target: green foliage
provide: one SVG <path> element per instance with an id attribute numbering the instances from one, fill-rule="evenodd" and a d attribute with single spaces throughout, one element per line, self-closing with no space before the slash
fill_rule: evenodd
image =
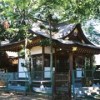
<path id="1" fill-rule="evenodd" d="M 23 57 L 24 59 L 25 57 L 25 50 L 23 49 L 19 52 L 19 56 Z"/>
<path id="2" fill-rule="evenodd" d="M 100 32 L 95 29 L 96 26 L 99 26 L 92 23 L 98 23 L 100 22 L 95 22 L 95 20 L 90 21 L 92 22 L 87 22 L 88 24 L 89 25 L 85 24 L 84 23 L 84 27 L 83 27 L 87 36 L 87 37 L 91 42 L 95 44 L 100 45 L 100 41 L 99 36 L 100 38 Z"/>
<path id="3" fill-rule="evenodd" d="M 99 6 L 100 2 L 99 0 L 41 0 L 41 8 L 38 8 L 39 12 L 39 17 L 43 19 L 44 17 L 45 19 L 48 14 L 54 14 L 52 15 L 56 14 L 60 21 L 68 20 L 66 21 L 70 22 L 84 22 L 82 21 L 90 19 L 94 17 L 99 17 L 98 13 L 99 15 L 100 5 Z"/>
<path id="4" fill-rule="evenodd" d="M 49 46 L 50 44 L 50 40 L 48 39 L 43 39 L 45 40 L 41 40 L 39 44 L 42 46 Z"/>
<path id="5" fill-rule="evenodd" d="M 85 20 L 87 20 L 93 18 L 98 18 L 99 20 L 100 12 L 100 0 L 2 0 L 0 3 L 0 38 L 1 40 L 8 39 L 13 42 L 14 41 L 19 41 L 23 39 L 27 36 L 27 37 L 31 37 L 33 36 L 28 34 L 28 29 L 31 28 L 32 23 L 37 19 L 42 20 L 49 21 L 50 19 L 52 24 L 53 22 L 53 26 L 54 25 L 59 22 L 66 21 L 69 23 L 75 23 L 82 22 Z M 8 21 L 10 25 L 9 29 L 6 30 L 4 29 L 2 23 L 6 20 Z M 52 19 L 51 20 L 49 15 L 52 15 Z"/>
<path id="6" fill-rule="evenodd" d="M 50 39 L 44 39 L 40 41 L 39 44 L 39 45 L 44 46 L 50 46 L 51 44 L 51 43 Z M 57 44 L 53 41 L 52 44 L 53 46 Z"/>
<path id="7" fill-rule="evenodd" d="M 3 0 L 1 3 L 2 7 L 1 5 L 1 15 L 0 17 L 2 21 L 1 24 L 2 27 L 0 27 L 1 28 L 0 31 L 0 36 L 3 37 L 5 38 L 3 39 L 8 39 L 12 42 L 16 41 L 20 41 L 21 40 L 26 38 L 24 37 L 29 37 L 32 35 L 28 34 L 28 29 L 32 27 L 31 26 L 33 22 L 34 18 L 33 17 L 35 7 L 31 6 L 35 3 L 33 0 Z M 2 25 L 5 20 L 7 20 L 9 22 L 10 26 L 10 27 L 6 29 L 2 28 L 4 26 Z"/>

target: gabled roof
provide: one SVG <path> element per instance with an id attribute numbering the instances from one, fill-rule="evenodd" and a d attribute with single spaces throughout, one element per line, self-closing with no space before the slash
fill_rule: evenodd
<path id="1" fill-rule="evenodd" d="M 64 23 L 60 23 L 53 26 L 51 25 L 52 34 L 52 38 L 55 39 L 62 38 L 67 35 L 75 28 L 76 24 L 67 24 L 65 21 Z M 49 35 L 50 25 L 47 23 L 42 21 L 38 21 L 34 23 L 33 23 L 31 31 L 32 31 L 38 35 L 41 35 L 49 38 L 51 36 Z"/>
<path id="2" fill-rule="evenodd" d="M 91 43 L 84 34 L 81 27 L 81 24 L 67 24 L 65 21 L 64 23 L 56 24 L 58 25 L 54 26 L 57 30 L 56 32 L 52 32 L 52 39 L 57 41 L 65 46 L 65 45 L 69 46 L 67 45 L 73 46 L 77 46 L 82 48 L 83 48 L 83 47 L 88 49 L 86 50 L 91 50 L 92 48 L 92 52 L 96 50 L 98 51 L 93 53 L 98 53 L 96 52 L 100 53 L 100 48 Z M 35 34 L 45 37 L 50 38 L 50 33 L 48 29 L 50 29 L 49 25 L 46 23 L 46 24 L 43 22 L 39 22 L 41 21 L 34 23 L 32 29 L 29 31 L 32 32 L 34 34 Z M 47 28 L 41 28 L 41 25 L 45 26 Z M 51 24 L 51 29 L 52 31 L 53 27 Z"/>
<path id="3" fill-rule="evenodd" d="M 55 40 L 60 39 L 66 40 L 66 38 L 72 41 L 76 40 L 72 37 L 76 37 L 75 38 L 77 37 L 81 39 L 79 40 L 83 40 L 80 42 L 84 42 L 84 43 L 93 45 L 87 38 L 84 34 L 81 28 L 81 25 L 80 24 L 76 24 L 72 23 L 74 24 L 69 24 L 65 22 L 57 24 L 54 26 L 51 25 L 51 30 L 53 30 L 53 26 L 56 30 L 57 31 L 52 31 L 52 39 L 57 39 Z M 49 24 L 45 22 L 41 21 L 36 21 L 38 22 L 33 23 L 32 29 L 29 31 L 37 35 L 40 35 L 45 37 L 50 38 L 50 31 L 49 33 L 50 28 Z M 75 36 L 75 31 L 74 33 L 75 29 L 79 30 L 78 31 L 77 34 L 79 35 Z"/>
<path id="4" fill-rule="evenodd" d="M 58 44 L 62 45 L 67 48 L 69 45 L 72 46 L 78 46 L 83 48 L 84 46 L 84 48 L 93 49 L 94 51 L 96 50 L 98 51 L 95 53 L 100 53 L 100 48 L 98 47 L 97 47 L 90 42 L 86 37 L 83 32 L 81 28 L 81 25 L 79 24 L 67 24 L 65 21 L 64 23 L 60 23 L 55 25 L 51 25 L 52 35 L 52 39 L 57 42 L 57 46 Z M 40 40 L 45 39 L 43 38 L 48 38 L 49 40 L 50 36 L 50 27 L 48 23 L 46 22 L 36 21 L 38 22 L 33 23 L 33 25 L 31 29 L 29 30 L 31 34 L 35 34 L 35 36 L 31 38 L 31 43 L 28 43 L 28 48 L 30 48 L 34 46 L 39 45 Z M 18 51 L 22 49 L 23 48 L 22 45 L 25 45 L 25 41 L 23 39 L 22 41 L 6 45 L 0 47 L 0 50 Z M 54 30 L 55 29 L 57 30 Z"/>
<path id="5" fill-rule="evenodd" d="M 81 24 L 76 24 L 72 31 L 71 30 L 70 34 L 66 34 L 66 35 L 62 37 L 62 39 L 66 39 L 67 38 L 72 41 L 75 41 L 75 37 L 78 42 L 78 38 L 79 39 L 81 43 L 94 45 L 87 39 L 87 38 L 83 32 L 82 27 L 81 29 Z"/>

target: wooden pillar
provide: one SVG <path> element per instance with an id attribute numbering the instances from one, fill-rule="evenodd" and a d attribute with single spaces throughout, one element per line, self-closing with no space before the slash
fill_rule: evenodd
<path id="1" fill-rule="evenodd" d="M 57 62 L 57 55 L 56 51 L 57 52 L 55 47 L 55 57 L 53 58 L 55 58 L 54 62 L 55 60 L 55 72 L 56 74 Z"/>
<path id="2" fill-rule="evenodd" d="M 93 77 L 93 55 L 91 55 L 90 58 L 90 66 L 91 70 L 90 68 L 92 76 L 90 77 Z"/>
<path id="3" fill-rule="evenodd" d="M 56 77 L 55 79 L 56 75 L 57 61 L 57 52 L 55 47 L 55 55 L 54 56 L 55 60 L 54 58 L 55 63 L 54 61 L 55 66 L 54 79 L 54 87 L 53 85 L 54 96 L 56 93 Z"/>
<path id="4" fill-rule="evenodd" d="M 31 79 L 33 80 L 34 79 L 33 75 L 34 71 L 33 73 L 34 70 L 33 67 L 33 63 L 32 54 L 31 57 Z"/>
<path id="5" fill-rule="evenodd" d="M 93 68 L 93 56 L 90 56 L 90 68 Z"/>
<path id="6" fill-rule="evenodd" d="M 71 100 L 71 89 L 72 79 L 73 67 L 73 54 L 72 51 L 69 55 L 69 68 L 70 66 L 69 71 L 69 100 Z"/>
<path id="7" fill-rule="evenodd" d="M 44 77 L 44 63 L 45 59 L 44 55 L 45 51 L 45 47 L 43 45 L 42 48 L 42 80 Z"/>

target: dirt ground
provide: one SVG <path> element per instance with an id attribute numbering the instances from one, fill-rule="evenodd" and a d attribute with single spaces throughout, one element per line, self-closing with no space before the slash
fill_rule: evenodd
<path id="1" fill-rule="evenodd" d="M 42 95 L 38 96 L 40 95 L 27 95 L 21 94 L 7 93 L 3 92 L 1 93 L 0 94 L 0 100 L 50 100 L 49 97 L 45 96 L 40 96 Z"/>

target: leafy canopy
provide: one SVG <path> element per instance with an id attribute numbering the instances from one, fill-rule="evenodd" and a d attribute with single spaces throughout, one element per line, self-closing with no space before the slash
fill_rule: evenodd
<path id="1" fill-rule="evenodd" d="M 36 19 L 41 20 L 49 21 L 48 20 L 48 16 L 51 15 L 52 15 L 52 19 L 56 20 L 57 22 L 61 22 L 66 21 L 69 23 L 73 23 L 83 22 L 92 18 L 98 18 L 99 20 L 100 8 L 100 0 L 2 0 L 0 3 L 0 40 L 8 39 L 9 40 L 13 42 L 15 41 L 19 41 L 25 38 L 26 37 L 32 37 L 32 35 L 28 34 L 28 29 L 31 28 L 32 24 Z M 9 25 L 9 28 L 5 29 L 3 23 L 4 21 L 8 21 Z"/>
<path id="2" fill-rule="evenodd" d="M 34 16 L 34 11 L 36 8 L 35 4 L 36 2 L 32 0 L 2 0 L 0 10 L 1 8 L 1 14 L 0 16 L 1 22 L 0 26 L 1 24 L 0 31 L 1 31 L 0 34 L 1 39 L 3 39 L 4 36 L 7 40 L 8 39 L 13 42 L 14 41 L 18 41 L 30 36 L 28 33 L 28 29 L 30 28 L 32 24 L 34 19 L 33 14 Z M 4 26 L 4 22 L 7 21 L 8 21 L 10 27 L 9 27 L 5 29 Z"/>

